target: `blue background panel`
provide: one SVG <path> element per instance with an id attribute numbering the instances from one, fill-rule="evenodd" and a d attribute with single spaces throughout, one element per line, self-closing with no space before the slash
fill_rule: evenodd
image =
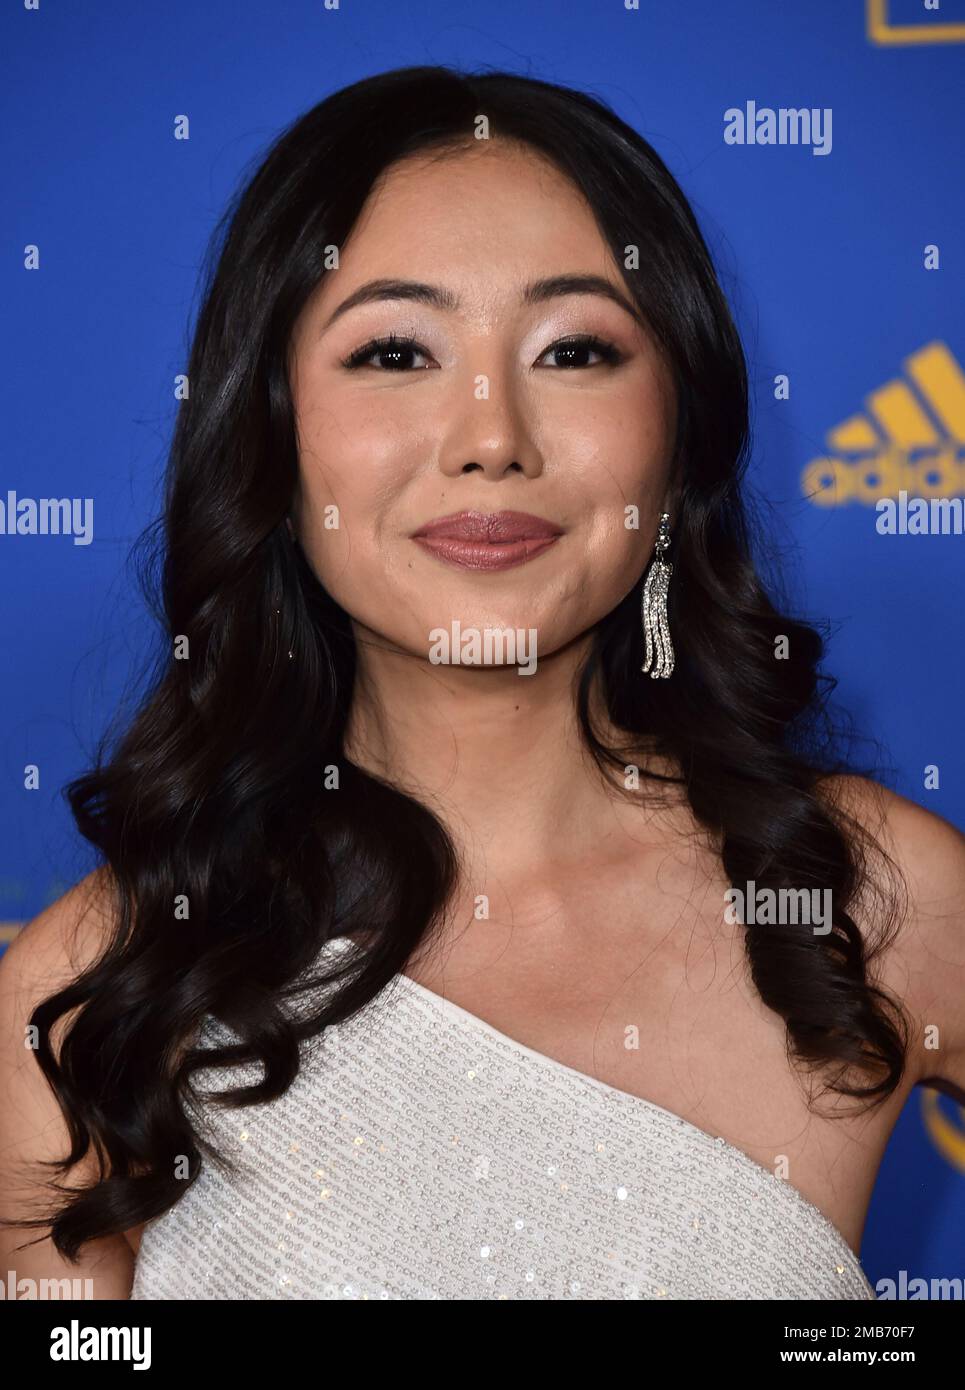
<path id="1" fill-rule="evenodd" d="M 61 800 L 62 785 L 87 767 L 97 738 L 154 641 L 127 562 L 130 543 L 159 510 L 163 462 L 176 412 L 174 377 L 184 369 L 201 257 L 214 224 L 244 171 L 283 126 L 335 89 L 381 70 L 422 63 L 501 67 L 588 90 L 606 100 L 653 144 L 683 185 L 709 241 L 748 352 L 755 438 L 750 487 L 763 504 L 797 612 L 832 629 L 827 669 L 839 677 L 838 701 L 883 749 L 893 788 L 965 827 L 965 777 L 961 733 L 965 620 L 962 533 L 882 535 L 875 501 L 883 496 L 965 497 L 965 333 L 963 315 L 965 0 L 944 0 L 936 13 L 911 0 L 738 0 L 652 5 L 384 0 L 328 8 L 315 1 L 86 0 L 84 4 L 12 2 L 0 14 L 4 208 L 0 281 L 9 332 L 4 335 L 5 442 L 0 501 L 9 496 L 91 498 L 93 541 L 0 534 L 0 589 L 6 676 L 0 691 L 0 916 L 7 936 L 93 866 Z M 907 1104 L 880 1171 L 861 1254 L 869 1277 L 965 1277 L 965 1111 L 944 1097 L 918 1091 Z M 768 108 L 831 112 L 829 153 L 804 144 L 728 143 L 726 111 Z M 40 788 L 24 790 L 25 765 L 40 766 Z M 190 140 L 174 139 L 175 117 L 190 116 Z M 40 248 L 39 270 L 24 269 L 26 247 Z M 929 765 L 941 770 L 937 788 L 924 783 Z"/>

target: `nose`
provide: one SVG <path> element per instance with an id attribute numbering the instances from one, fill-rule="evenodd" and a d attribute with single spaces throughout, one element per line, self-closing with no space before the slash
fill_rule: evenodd
<path id="1" fill-rule="evenodd" d="M 540 452 L 528 429 L 513 388 L 503 376 L 481 374 L 453 385 L 459 393 L 460 403 L 455 406 L 440 452 L 439 468 L 447 478 L 476 472 L 494 481 L 516 474 L 531 478 L 539 476 L 544 469 Z"/>

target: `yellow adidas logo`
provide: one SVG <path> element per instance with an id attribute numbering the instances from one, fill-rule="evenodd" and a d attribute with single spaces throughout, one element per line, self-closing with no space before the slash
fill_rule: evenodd
<path id="1" fill-rule="evenodd" d="M 904 375 L 888 382 L 865 397 L 866 413 L 853 415 L 826 433 L 829 455 L 812 460 L 802 472 L 802 491 L 815 505 L 832 507 L 854 502 L 871 506 L 884 497 L 896 497 L 902 490 L 923 498 L 965 495 L 965 376 L 946 344 L 935 341 L 906 358 L 903 364 Z"/>

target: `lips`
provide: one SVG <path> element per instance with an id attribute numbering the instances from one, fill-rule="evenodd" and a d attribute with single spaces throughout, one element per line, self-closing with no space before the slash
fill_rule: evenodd
<path id="1" fill-rule="evenodd" d="M 495 513 L 485 513 L 477 511 L 466 511 L 431 521 L 412 534 L 414 538 L 447 538 L 470 541 L 482 541 L 492 544 L 533 539 L 550 539 L 562 534 L 562 528 L 534 515 L 516 511 L 503 511 Z"/>
<path id="2" fill-rule="evenodd" d="M 550 547 L 564 533 L 562 528 L 540 517 L 517 511 L 502 511 L 495 513 L 465 511 L 431 521 L 420 527 L 411 538 L 440 559 L 463 568 L 486 570 L 504 569 L 528 561 Z"/>

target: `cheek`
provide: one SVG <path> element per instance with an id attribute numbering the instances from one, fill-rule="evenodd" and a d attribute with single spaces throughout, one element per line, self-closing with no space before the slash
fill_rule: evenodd
<path id="1" fill-rule="evenodd" d="M 304 552 L 320 582 L 349 613 L 367 620 L 370 604 L 385 610 L 385 590 L 393 585 L 391 525 L 398 512 L 398 498 L 411 474 L 410 461 L 419 456 L 409 437 L 382 414 L 327 407 L 299 414 L 300 531 Z"/>
<path id="2" fill-rule="evenodd" d="M 586 403 L 581 410 L 569 410 L 553 422 L 554 444 L 547 456 L 558 459 L 581 518 L 581 550 L 567 576 L 568 597 L 583 611 L 583 617 L 595 621 L 616 605 L 637 584 L 649 560 L 650 544 L 669 481 L 669 441 L 666 409 L 660 395 L 637 386 L 627 390 L 625 399 Z"/>
<path id="3" fill-rule="evenodd" d="M 557 441 L 547 455 L 559 461 L 560 470 L 582 513 L 588 530 L 587 540 L 590 549 L 611 545 L 619 549 L 631 546 L 638 532 L 627 529 L 627 516 L 644 529 L 650 516 L 660 510 L 669 475 L 669 448 L 665 424 L 659 400 L 650 412 L 637 397 L 620 409 L 613 406 L 571 415 L 554 434 Z"/>
<path id="4" fill-rule="evenodd" d="M 343 407 L 311 410 L 299 416 L 299 473 L 307 520 L 331 503 L 338 507 L 341 533 L 359 545 L 372 542 L 374 529 L 402 486 L 409 471 L 409 460 L 417 455 L 410 438 L 384 413 L 359 413 L 347 403 Z"/>

